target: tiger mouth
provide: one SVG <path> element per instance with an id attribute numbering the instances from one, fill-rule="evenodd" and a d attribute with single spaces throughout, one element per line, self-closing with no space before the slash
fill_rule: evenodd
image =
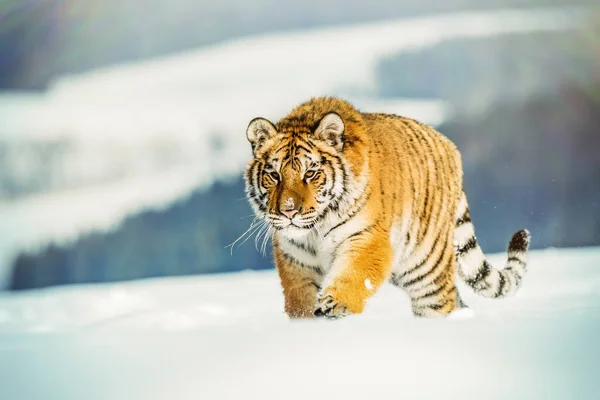
<path id="1" fill-rule="evenodd" d="M 315 226 L 316 218 L 311 218 L 306 220 L 300 221 L 294 219 L 290 220 L 288 219 L 284 221 L 271 219 L 270 222 L 271 226 L 278 230 L 281 230 L 289 228 L 304 229 L 311 229 Z"/>

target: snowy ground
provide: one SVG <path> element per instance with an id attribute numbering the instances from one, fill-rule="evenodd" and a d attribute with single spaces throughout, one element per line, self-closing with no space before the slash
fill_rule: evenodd
<path id="1" fill-rule="evenodd" d="M 371 300 L 364 314 L 336 322 L 318 321 L 291 323 L 282 313 L 282 300 L 277 277 L 273 271 L 194 277 L 146 280 L 127 283 L 55 288 L 16 294 L 0 294 L 0 399 L 335 399 L 396 398 L 527 399 L 600 399 L 600 345 L 597 340 L 600 327 L 600 248 L 534 251 L 524 288 L 513 299 L 483 300 L 462 286 L 462 294 L 476 315 L 471 319 L 417 320 L 410 315 L 408 300 L 402 292 L 388 284 Z M 491 261 L 502 266 L 503 256 L 493 256 Z"/>
<path id="2" fill-rule="evenodd" d="M 243 38 L 208 48 L 170 57 L 103 69 L 76 76 L 61 77 L 44 96 L 0 95 L 0 144 L 5 146 L 0 171 L 18 184 L 31 181 L 51 186 L 49 191 L 14 200 L 4 200 L 0 189 L 0 288 L 5 287 L 11 261 L 19 252 L 35 250 L 51 242 L 66 243 L 86 232 L 114 229 L 124 217 L 148 208 L 165 207 L 195 189 L 215 180 L 239 175 L 251 152 L 243 135 L 248 121 L 258 115 L 277 120 L 295 105 L 315 95 L 332 94 L 348 97 L 362 110 L 403 114 L 436 126 L 452 113 L 447 105 L 435 99 L 379 99 L 374 95 L 375 67 L 382 57 L 402 51 L 413 50 L 458 37 L 484 37 L 509 33 L 568 29 L 575 25 L 581 13 L 573 8 L 456 13 L 447 15 Z M 57 149 L 49 161 L 39 156 L 49 148 Z M 217 138 L 223 151 L 217 152 L 210 146 Z"/>

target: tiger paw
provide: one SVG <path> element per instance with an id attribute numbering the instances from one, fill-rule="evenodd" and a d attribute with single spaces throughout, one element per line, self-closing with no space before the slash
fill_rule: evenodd
<path id="1" fill-rule="evenodd" d="M 326 295 L 319 298 L 317 306 L 314 312 L 315 317 L 325 317 L 331 319 L 338 319 L 352 314 L 347 307 L 336 300 L 330 295 Z"/>

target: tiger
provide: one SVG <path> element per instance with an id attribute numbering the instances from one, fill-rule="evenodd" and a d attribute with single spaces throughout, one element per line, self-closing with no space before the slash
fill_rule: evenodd
<path id="1" fill-rule="evenodd" d="M 496 269 L 488 262 L 476 239 L 462 182 L 463 172 L 460 152 L 448 138 L 430 126 L 410 118 L 390 114 L 361 112 L 347 101 L 336 97 L 315 97 L 299 105 L 275 124 L 264 118 L 254 118 L 248 125 L 246 133 L 253 155 L 244 172 L 246 195 L 257 219 L 265 223 L 272 239 L 274 261 L 283 291 L 285 313 L 292 319 L 322 317 L 334 319 L 362 313 L 369 298 L 387 281 L 404 290 L 409 296 L 413 315 L 417 317 L 444 317 L 456 310 L 467 307 L 459 295 L 456 285 L 457 275 L 477 293 L 488 298 L 500 298 L 514 294 L 521 285 L 526 270 L 530 235 L 526 229 L 514 234 L 508 245 L 508 261 L 503 269 Z"/>

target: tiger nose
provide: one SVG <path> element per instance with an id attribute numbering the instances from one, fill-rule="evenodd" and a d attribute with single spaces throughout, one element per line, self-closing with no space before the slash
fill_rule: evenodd
<path id="1" fill-rule="evenodd" d="M 283 214 L 290 219 L 292 219 L 298 212 L 299 211 L 295 209 L 287 210 L 282 210 L 284 209 L 280 210 L 282 214 Z"/>

